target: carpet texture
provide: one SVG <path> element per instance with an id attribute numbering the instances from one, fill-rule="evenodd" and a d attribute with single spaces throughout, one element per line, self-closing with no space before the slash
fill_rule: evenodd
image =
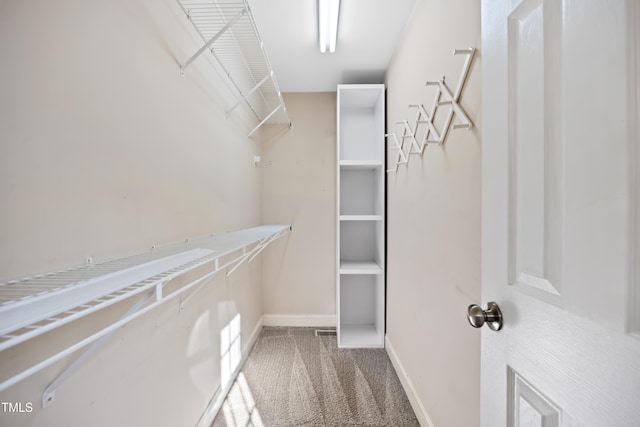
<path id="1" fill-rule="evenodd" d="M 417 420 L 386 352 L 382 349 L 337 349 L 336 336 L 315 336 L 315 328 L 294 328 L 264 327 L 254 347 L 214 421 L 211 427 L 243 426 L 420 426 Z"/>

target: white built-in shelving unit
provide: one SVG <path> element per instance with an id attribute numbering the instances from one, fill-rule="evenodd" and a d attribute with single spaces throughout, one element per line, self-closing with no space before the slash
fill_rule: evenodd
<path id="1" fill-rule="evenodd" d="M 370 85 L 339 85 L 337 91 L 337 282 L 337 324 L 338 346 L 344 348 L 367 347 L 383 347 L 385 326 L 385 98 L 384 84 Z"/>

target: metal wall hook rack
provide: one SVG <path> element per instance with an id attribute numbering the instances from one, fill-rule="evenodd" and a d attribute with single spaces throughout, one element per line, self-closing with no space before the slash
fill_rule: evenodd
<path id="1" fill-rule="evenodd" d="M 445 83 L 445 77 L 437 81 L 427 81 L 425 86 L 433 86 L 437 88 L 431 108 L 428 113 L 423 104 L 409 104 L 408 108 L 417 110 L 417 115 L 413 128 L 407 119 L 396 121 L 395 125 L 401 125 L 400 140 L 395 133 L 385 135 L 392 140 L 388 150 L 399 151 L 396 156 L 395 167 L 387 170 L 387 172 L 397 171 L 400 164 L 408 164 L 408 157 L 412 154 L 423 155 L 426 145 L 433 144 L 443 145 L 450 129 L 471 129 L 473 124 L 458 102 L 476 49 L 472 47 L 466 49 L 455 49 L 453 55 L 466 55 L 462 71 L 455 92 L 451 92 Z M 440 131 L 434 122 L 437 110 L 442 107 L 448 107 L 445 120 Z M 426 126 L 422 138 L 418 138 L 419 126 Z M 405 148 L 406 141 L 409 141 L 409 147 Z M 459 123 L 453 123 L 455 117 Z"/>
<path id="2" fill-rule="evenodd" d="M 396 159 L 394 163 L 396 169 L 388 169 L 387 172 L 392 172 L 397 170 L 400 164 L 406 164 L 408 161 L 407 157 L 403 151 L 403 148 L 398 139 L 395 133 L 389 133 L 384 136 L 389 139 L 390 138 L 389 150 L 397 150 Z"/>
<path id="3" fill-rule="evenodd" d="M 43 408 L 51 405 L 55 399 L 55 392 L 59 385 L 74 372 L 119 328 L 158 306 L 191 290 L 200 290 L 210 279 L 221 271 L 229 269 L 228 276 L 244 262 L 252 260 L 271 243 L 292 230 L 292 225 L 268 225 L 196 239 L 188 239 L 182 243 L 99 263 L 84 264 L 78 267 L 11 281 L 0 284 L 0 352 L 130 298 L 139 298 L 125 315 L 101 329 L 22 371 L 0 379 L 0 392 L 85 347 L 91 345 L 66 368 L 45 390 L 42 397 Z M 167 293 L 164 286 L 175 278 L 206 264 L 211 269 L 191 282 Z M 181 303 L 182 309 L 186 300 Z"/>
<path id="4" fill-rule="evenodd" d="M 245 105 L 257 121 L 257 125 L 247 134 L 250 138 L 264 123 L 285 124 L 291 127 L 291 122 L 275 76 L 253 18 L 252 12 L 247 0 L 177 0 L 187 17 L 205 43 L 189 58 L 180 66 L 181 74 L 185 76 L 185 70 L 200 56 L 207 51 L 211 53 L 223 70 L 237 95 L 237 101 L 226 110 L 227 117 L 241 105 Z"/>

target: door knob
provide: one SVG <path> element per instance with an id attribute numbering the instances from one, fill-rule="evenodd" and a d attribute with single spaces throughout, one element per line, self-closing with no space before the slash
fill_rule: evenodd
<path id="1" fill-rule="evenodd" d="M 467 318 L 472 327 L 478 328 L 482 327 L 486 323 L 489 328 L 494 331 L 498 331 L 502 328 L 503 320 L 501 311 L 498 305 L 494 302 L 488 302 L 483 310 L 479 305 L 473 304 L 468 307 L 468 311 Z"/>

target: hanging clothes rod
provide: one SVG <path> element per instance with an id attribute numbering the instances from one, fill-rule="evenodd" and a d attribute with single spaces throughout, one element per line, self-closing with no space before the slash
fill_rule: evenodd
<path id="1" fill-rule="evenodd" d="M 46 388 L 42 402 L 44 408 L 50 405 L 55 397 L 55 389 L 81 365 L 115 330 L 165 302 L 183 294 L 199 285 L 198 291 L 212 277 L 225 269 L 230 274 L 246 261 L 251 261 L 269 244 L 292 230 L 292 225 L 266 225 L 197 239 L 112 260 L 11 281 L 0 284 L 0 352 L 76 320 L 130 298 L 139 297 L 138 302 L 122 317 L 102 329 L 10 377 L 0 379 L 0 392 L 58 361 L 93 343 L 91 347 L 82 354 Z M 191 282 L 169 292 L 165 292 L 165 285 L 174 279 L 205 264 L 209 266 L 209 271 Z"/>

